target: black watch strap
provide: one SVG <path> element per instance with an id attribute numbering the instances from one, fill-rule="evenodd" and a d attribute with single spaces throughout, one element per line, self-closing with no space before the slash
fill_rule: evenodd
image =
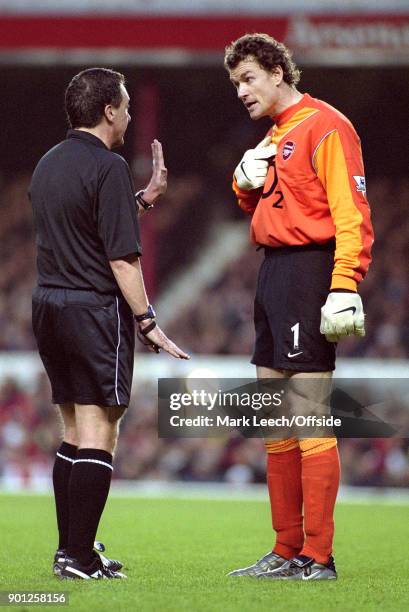
<path id="1" fill-rule="evenodd" d="M 139 190 L 135 195 L 136 200 L 138 204 L 144 208 L 146 210 L 153 208 L 153 204 L 148 203 L 144 198 L 144 190 Z"/>
<path id="2" fill-rule="evenodd" d="M 141 322 L 148 319 L 154 319 L 156 316 L 156 314 L 152 306 L 152 305 L 149 304 L 146 312 L 140 315 L 134 315 L 134 318 L 137 323 Z"/>

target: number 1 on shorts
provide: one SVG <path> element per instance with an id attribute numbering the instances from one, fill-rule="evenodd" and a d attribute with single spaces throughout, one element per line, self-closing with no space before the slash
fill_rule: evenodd
<path id="1" fill-rule="evenodd" d="M 291 332 L 292 330 L 294 336 L 293 341 L 293 346 L 294 350 L 300 349 L 299 348 L 299 331 L 300 323 L 298 322 L 293 326 L 291 328 Z"/>

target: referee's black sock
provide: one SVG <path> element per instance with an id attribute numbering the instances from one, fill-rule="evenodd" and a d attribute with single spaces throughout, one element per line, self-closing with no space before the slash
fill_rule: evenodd
<path id="1" fill-rule="evenodd" d="M 98 449 L 79 449 L 72 469 L 69 487 L 69 531 L 67 552 L 68 556 L 76 558 L 84 565 L 88 565 L 93 559 L 93 548 L 99 522 L 108 496 L 112 473 L 112 455 L 106 451 Z"/>
<path id="2" fill-rule="evenodd" d="M 52 473 L 54 492 L 57 520 L 59 535 L 59 549 L 66 549 L 68 542 L 69 514 L 69 503 L 68 492 L 70 477 L 74 459 L 77 453 L 77 446 L 71 444 L 67 442 L 63 441 L 57 452 Z"/>

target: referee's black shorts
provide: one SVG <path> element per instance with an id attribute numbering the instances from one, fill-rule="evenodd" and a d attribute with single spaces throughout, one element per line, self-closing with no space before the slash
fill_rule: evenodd
<path id="1" fill-rule="evenodd" d="M 69 402 L 106 406 L 129 405 L 133 370 L 134 350 L 134 324 L 132 311 L 123 297 L 119 296 L 99 294 L 93 291 L 43 287 L 38 287 L 33 291 L 32 316 L 33 327 L 40 355 L 51 383 L 53 403 L 61 404 Z"/>
<path id="2" fill-rule="evenodd" d="M 335 370 L 335 353 L 336 345 L 327 341 L 320 331 L 321 308 L 324 304 L 329 293 L 334 262 L 335 243 L 332 241 L 323 245 L 314 244 L 297 247 L 265 248 L 265 258 L 260 267 L 254 310 L 254 317 L 256 338 L 252 364 L 275 369 L 304 372 L 319 372 Z"/>

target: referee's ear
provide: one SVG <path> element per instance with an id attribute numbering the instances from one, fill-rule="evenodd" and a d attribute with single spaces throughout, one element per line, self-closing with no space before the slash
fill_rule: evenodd
<path id="1" fill-rule="evenodd" d="M 104 109 L 104 116 L 110 124 L 111 124 L 115 117 L 115 112 L 119 109 L 115 109 L 115 107 L 111 104 L 107 104 Z"/>

